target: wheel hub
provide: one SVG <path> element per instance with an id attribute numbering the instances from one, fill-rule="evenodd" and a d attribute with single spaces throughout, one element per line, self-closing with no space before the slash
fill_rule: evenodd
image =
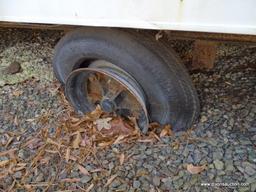
<path id="1" fill-rule="evenodd" d="M 70 74 L 66 82 L 65 88 L 65 92 L 68 99 L 75 108 L 83 113 L 91 111 L 97 106 L 95 105 L 100 105 L 103 111 L 110 113 L 114 113 L 120 115 L 124 117 L 135 117 L 137 121 L 138 125 L 142 132 L 147 132 L 149 119 L 148 118 L 145 96 L 140 86 L 133 77 L 120 68 L 116 66 L 111 63 L 101 60 L 96 60 L 90 64 L 88 68 L 83 68 L 75 70 Z"/>
<path id="2" fill-rule="evenodd" d="M 114 112 L 115 110 L 115 103 L 109 99 L 104 99 L 101 103 L 101 105 L 100 105 L 103 111 L 108 112 Z"/>

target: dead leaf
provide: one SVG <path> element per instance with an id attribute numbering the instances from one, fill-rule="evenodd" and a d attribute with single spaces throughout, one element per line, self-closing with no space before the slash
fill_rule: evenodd
<path id="1" fill-rule="evenodd" d="M 71 155 L 70 158 L 70 160 L 77 161 L 78 158 L 74 156 Z"/>
<path id="2" fill-rule="evenodd" d="M 12 159 L 15 159 L 16 157 L 14 153 L 16 150 L 17 152 L 17 148 L 14 148 L 6 151 L 0 152 L 0 158 L 1 156 L 10 155 L 8 156 Z"/>
<path id="3" fill-rule="evenodd" d="M 47 150 L 46 148 L 45 152 L 55 154 L 59 154 L 59 151 L 53 150 Z"/>
<path id="4" fill-rule="evenodd" d="M 61 136 L 62 128 L 61 127 L 57 127 L 55 133 L 55 137 L 57 138 Z"/>
<path id="5" fill-rule="evenodd" d="M 78 122 L 80 119 L 75 117 L 71 117 L 71 122 L 74 123 Z"/>
<path id="6" fill-rule="evenodd" d="M 90 121 L 92 122 L 97 120 L 98 119 L 99 119 L 103 112 L 102 111 L 99 105 L 97 105 L 95 109 L 95 110 L 90 113 L 86 114 L 82 119 L 78 119 L 78 122 L 77 120 L 76 122 L 77 118 L 73 119 L 74 121 L 71 126 L 72 127 L 76 127 L 80 125 L 82 123 L 86 121 Z"/>
<path id="7" fill-rule="evenodd" d="M 207 117 L 206 116 L 202 116 L 200 120 L 200 122 L 204 123 L 205 122 L 207 121 Z"/>
<path id="8" fill-rule="evenodd" d="M 121 140 L 122 140 L 127 136 L 123 135 L 119 135 L 116 140 L 115 140 L 113 144 L 119 144 Z"/>
<path id="9" fill-rule="evenodd" d="M 16 139 L 18 141 L 20 141 L 21 136 L 17 136 Z"/>
<path id="10" fill-rule="evenodd" d="M 90 175 L 90 174 L 87 169 L 82 166 L 78 164 L 78 166 L 77 164 L 78 168 L 82 174 L 86 175 Z"/>
<path id="11" fill-rule="evenodd" d="M 18 124 L 18 119 L 17 114 L 14 119 L 14 125 L 17 126 L 18 126 L 19 122 Z"/>
<path id="12" fill-rule="evenodd" d="M 26 163 L 18 163 L 17 166 L 22 166 L 23 167 L 27 165 Z"/>
<path id="13" fill-rule="evenodd" d="M 13 163 L 9 165 L 7 169 L 8 171 L 8 173 L 13 174 L 14 172 L 13 173 L 13 169 L 15 166 Z"/>
<path id="14" fill-rule="evenodd" d="M 39 161 L 43 159 L 42 156 L 44 153 L 44 149 L 42 148 L 41 150 L 37 151 L 36 155 L 31 162 L 31 165 L 34 165 Z"/>
<path id="15" fill-rule="evenodd" d="M 124 153 L 122 153 L 119 158 L 120 165 L 123 165 L 125 157 Z"/>
<path id="16" fill-rule="evenodd" d="M 8 177 L 8 172 L 6 171 L 2 171 L 4 172 L 0 172 L 0 180 L 6 177 L 7 175 Z"/>
<path id="17" fill-rule="evenodd" d="M 152 139 L 139 139 L 138 142 L 145 143 L 153 143 L 155 141 Z"/>
<path id="18" fill-rule="evenodd" d="M 37 119 L 26 119 L 28 120 L 24 120 L 27 122 L 33 122 Z"/>
<path id="19" fill-rule="evenodd" d="M 93 182 L 86 190 L 86 192 L 90 192 L 94 186 Z"/>
<path id="20" fill-rule="evenodd" d="M 80 145 L 84 147 L 88 145 L 90 145 L 90 141 L 88 136 L 87 136 L 85 132 L 84 135 Z"/>
<path id="21" fill-rule="evenodd" d="M 140 177 L 148 175 L 150 173 L 145 169 L 144 169 L 137 171 L 136 176 L 136 177 Z"/>
<path id="22" fill-rule="evenodd" d="M 28 184 L 26 184 L 23 186 L 27 189 L 25 190 L 31 191 L 32 190 L 32 186 Z"/>
<path id="23" fill-rule="evenodd" d="M 111 124 L 111 128 L 107 130 L 104 129 L 100 132 L 106 136 L 124 135 L 130 135 L 134 133 L 135 128 L 130 125 L 120 117 L 114 119 L 109 123 Z"/>
<path id="24" fill-rule="evenodd" d="M 159 123 L 155 122 L 151 122 L 149 125 L 149 130 L 154 130 L 161 127 Z"/>
<path id="25" fill-rule="evenodd" d="M 162 39 L 163 35 L 162 31 L 159 31 L 155 36 L 156 41 L 158 41 L 161 37 Z"/>
<path id="26" fill-rule="evenodd" d="M 129 117 L 129 120 L 133 123 L 135 131 L 134 129 L 134 131 L 138 133 L 139 135 L 141 132 L 141 131 L 138 125 L 137 120 L 135 117 Z"/>
<path id="27" fill-rule="evenodd" d="M 198 174 L 205 170 L 206 169 L 206 165 L 199 166 L 195 166 L 192 164 L 188 164 L 187 167 L 187 171 L 191 173 L 192 174 Z"/>
<path id="28" fill-rule="evenodd" d="M 175 141 L 171 144 L 171 145 L 174 150 L 178 150 L 180 146 L 180 142 L 177 140 Z"/>
<path id="29" fill-rule="evenodd" d="M 80 147 L 79 146 L 81 142 L 82 139 L 81 134 L 78 130 L 75 134 L 75 139 L 73 140 L 72 147 L 76 149 Z"/>
<path id="30" fill-rule="evenodd" d="M 161 140 L 154 132 L 150 132 L 150 135 L 157 139 L 160 143 L 161 141 Z"/>
<path id="31" fill-rule="evenodd" d="M 107 180 L 107 183 L 103 186 L 105 187 L 109 186 L 118 175 L 116 174 L 112 176 Z"/>
<path id="32" fill-rule="evenodd" d="M 66 162 L 68 162 L 70 158 L 70 151 L 71 153 L 69 146 L 66 150 L 65 158 Z"/>
<path id="33" fill-rule="evenodd" d="M 80 182 L 80 178 L 64 178 L 66 179 L 62 179 L 61 182 L 68 182 L 69 183 Z"/>
<path id="34" fill-rule="evenodd" d="M 36 183 L 31 183 L 30 186 L 33 187 L 45 187 L 49 186 L 49 183 L 47 182 L 40 182 Z"/>
<path id="35" fill-rule="evenodd" d="M 7 160 L 0 161 L 0 167 L 4 167 L 5 165 L 9 164 L 10 160 L 9 159 Z"/>
<path id="36" fill-rule="evenodd" d="M 171 126 L 169 125 L 165 125 L 160 134 L 160 137 L 169 136 L 171 136 L 173 134 L 171 130 Z"/>
<path id="37" fill-rule="evenodd" d="M 31 149 L 35 149 L 39 147 L 43 144 L 42 140 L 39 138 L 33 138 L 29 140 L 23 145 L 23 147 L 27 147 L 26 146 Z"/>
<path id="38" fill-rule="evenodd" d="M 5 143 L 5 147 L 8 147 L 12 141 L 13 141 L 14 137 L 9 137 L 9 138 L 6 144 Z"/>
<path id="39" fill-rule="evenodd" d="M 107 129 L 107 130 L 111 129 L 111 124 L 109 122 L 113 119 L 110 117 L 106 117 L 108 118 L 97 119 L 94 123 L 99 131 L 101 131 L 103 129 Z"/>
<path id="40" fill-rule="evenodd" d="M 94 121 L 95 120 L 99 118 L 102 114 L 103 113 L 101 109 L 100 105 L 97 105 L 94 111 L 93 111 L 87 115 L 87 119 L 90 120 Z"/>
<path id="41" fill-rule="evenodd" d="M 59 149 L 62 147 L 64 146 L 60 144 L 59 143 L 52 140 L 51 138 L 47 138 L 46 143 L 58 146 Z"/>
<path id="42" fill-rule="evenodd" d="M 112 145 L 113 142 L 111 141 L 107 141 L 109 142 L 103 142 L 98 144 L 99 147 L 105 147 L 111 145 Z"/>
<path id="43" fill-rule="evenodd" d="M 43 164 L 48 164 L 50 161 L 51 159 L 48 155 L 47 157 L 40 159 L 40 163 Z"/>
<path id="44" fill-rule="evenodd" d="M 19 171 L 26 168 L 26 163 L 20 163 L 16 165 L 18 166 L 12 169 L 14 172 Z"/>
<path id="45" fill-rule="evenodd" d="M 14 191 L 13 189 L 16 183 L 16 180 L 14 180 L 11 185 L 8 189 L 7 191 L 9 192 Z"/>
<path id="46" fill-rule="evenodd" d="M 91 173 L 98 172 L 102 172 L 104 170 L 102 168 L 98 168 L 90 171 Z"/>
<path id="47" fill-rule="evenodd" d="M 19 90 L 16 90 L 12 92 L 12 94 L 13 96 L 18 97 L 23 94 L 23 91 Z"/>

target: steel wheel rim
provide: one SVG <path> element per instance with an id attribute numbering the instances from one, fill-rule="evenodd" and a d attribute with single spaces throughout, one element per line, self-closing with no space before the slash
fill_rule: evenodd
<path id="1" fill-rule="evenodd" d="M 114 113 L 125 117 L 128 116 L 135 117 L 138 125 L 140 129 L 143 133 L 147 133 L 149 121 L 146 103 L 146 98 L 144 93 L 142 89 L 136 80 L 130 75 L 126 72 L 120 68 L 106 61 L 102 60 L 95 60 L 90 64 L 88 68 L 81 68 L 73 71 L 69 76 L 66 81 L 65 88 L 65 92 L 66 96 L 69 101 L 75 108 L 78 112 L 83 113 L 89 112 L 95 109 L 96 105 L 99 104 L 104 111 L 110 113 Z M 120 91 L 117 95 L 113 94 L 113 91 Z M 103 89 L 98 88 L 102 85 Z M 97 93 L 96 89 L 101 90 Z M 87 105 L 84 104 L 86 101 Z M 96 102 L 98 98 L 98 103 Z M 126 115 L 124 113 L 125 111 Z"/>

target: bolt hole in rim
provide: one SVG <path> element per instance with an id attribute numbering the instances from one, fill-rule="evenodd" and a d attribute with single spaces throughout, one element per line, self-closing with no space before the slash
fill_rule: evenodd
<path id="1" fill-rule="evenodd" d="M 67 98 L 74 107 L 78 112 L 83 114 L 91 111 L 95 109 L 96 105 L 100 105 L 103 111 L 110 113 L 114 113 L 122 116 L 126 118 L 129 117 L 135 117 L 138 125 L 140 129 L 143 133 L 146 133 L 148 129 L 149 121 L 146 103 L 146 98 L 144 92 L 140 86 L 133 77 L 123 70 L 115 65 L 111 63 L 104 60 L 94 60 L 89 64 L 88 68 L 83 68 L 77 69 L 71 72 L 66 81 L 65 88 L 65 94 Z"/>

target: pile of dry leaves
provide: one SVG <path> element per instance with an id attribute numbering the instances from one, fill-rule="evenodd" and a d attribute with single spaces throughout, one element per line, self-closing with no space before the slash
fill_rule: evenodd
<path id="1" fill-rule="evenodd" d="M 92 112 L 87 114 L 81 118 L 78 118 L 65 99 L 63 99 L 66 109 L 64 114 L 58 125 L 54 131 L 50 131 L 49 127 L 45 126 L 38 132 L 24 137 L 24 133 L 14 132 L 9 132 L 3 133 L 6 139 L 4 143 L 0 143 L 1 148 L 6 150 L 0 152 L 0 190 L 5 191 L 12 191 L 16 189 L 23 189 L 27 191 L 34 191 L 39 187 L 45 191 L 60 190 L 71 190 L 90 191 L 94 186 L 95 182 L 85 188 L 77 184 L 75 188 L 67 187 L 66 183 L 80 183 L 81 177 L 71 177 L 71 173 L 75 166 L 83 176 L 89 175 L 97 172 L 108 178 L 104 186 L 106 187 L 111 184 L 117 175 L 108 176 L 97 156 L 99 153 L 115 144 L 132 144 L 138 142 L 146 142 L 153 143 L 157 141 L 161 141 L 161 137 L 174 135 L 169 125 L 161 127 L 156 123 L 151 123 L 149 127 L 149 131 L 147 135 L 142 135 L 134 118 L 125 119 L 121 117 L 107 114 L 102 111 L 99 106 Z M 97 162 L 98 166 L 95 170 L 88 171 L 82 164 L 92 158 Z M 197 174 L 204 170 L 206 166 L 199 166 L 187 165 L 187 170 L 193 174 Z M 119 167 L 130 157 L 126 157 L 124 152 L 121 151 L 118 155 Z M 42 117 L 38 117 L 36 121 L 45 125 L 51 114 L 46 113 Z M 29 155 L 24 159 L 19 154 L 21 150 L 29 151 Z M 174 150 L 179 148 L 179 141 L 175 141 L 170 144 Z M 39 172 L 43 172 L 43 178 L 34 178 Z M 6 177 L 12 177 L 11 185 L 6 183 Z M 65 171 L 66 177 L 61 176 Z M 33 118 L 28 121 L 34 121 Z"/>
<path id="2" fill-rule="evenodd" d="M 90 174 L 82 164 L 87 158 L 93 156 L 97 161 L 97 153 L 107 148 L 113 144 L 140 142 L 153 142 L 160 139 L 160 137 L 172 134 L 170 126 L 166 126 L 158 136 L 154 131 L 160 126 L 156 123 L 150 124 L 150 130 L 148 135 L 142 135 L 138 127 L 134 118 L 127 119 L 117 116 L 110 116 L 106 114 L 98 107 L 92 112 L 81 118 L 77 118 L 69 107 L 67 107 L 66 114 L 60 124 L 53 133 L 50 133 L 48 128 L 43 128 L 37 133 L 28 137 L 21 141 L 23 133 L 5 132 L 6 142 L 1 144 L 6 150 L 0 152 L 0 157 L 4 160 L 0 160 L 0 187 L 6 191 L 11 191 L 15 189 L 24 189 L 27 191 L 34 191 L 37 186 L 42 187 L 47 191 L 50 187 L 55 186 L 59 189 L 64 189 L 64 183 L 69 182 L 79 182 L 81 178 L 72 178 L 68 176 L 59 180 L 59 175 L 64 171 L 69 173 L 75 165 L 82 174 L 86 175 Z M 47 181 L 35 181 L 31 180 L 31 176 L 36 175 L 39 169 L 45 171 Z M 19 180 L 13 177 L 13 181 L 11 186 L 5 186 L 5 177 L 16 174 L 21 173 Z M 20 158 L 18 152 L 22 149 L 29 150 L 31 155 L 25 159 Z M 46 167 L 54 167 L 54 175 L 48 175 Z M 119 154 L 120 164 L 123 164 L 125 157 L 124 153 Z M 49 117 L 46 115 L 37 120 L 43 122 Z M 109 178 L 106 185 L 109 185 L 113 180 L 115 176 Z M 17 142 L 21 144 L 13 148 L 11 144 Z M 99 172 L 104 171 L 100 166 L 95 172 Z M 93 187 L 93 183 L 88 189 L 82 189 L 88 191 Z"/>

